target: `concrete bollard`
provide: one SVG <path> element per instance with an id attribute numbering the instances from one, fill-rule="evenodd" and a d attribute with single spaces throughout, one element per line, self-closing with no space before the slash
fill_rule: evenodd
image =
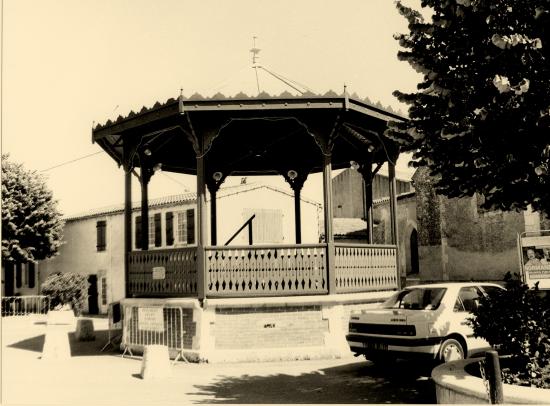
<path id="1" fill-rule="evenodd" d="M 170 377 L 172 373 L 168 349 L 168 347 L 163 345 L 149 345 L 144 347 L 144 351 L 141 370 L 141 375 L 142 379 L 161 379 Z"/>
<path id="2" fill-rule="evenodd" d="M 65 360 L 71 357 L 69 338 L 69 333 L 74 327 L 74 314 L 72 310 L 63 310 L 61 311 L 50 311 L 48 314 L 45 339 L 41 359 L 48 360 Z"/>
<path id="3" fill-rule="evenodd" d="M 93 320 L 89 319 L 78 319 L 76 327 L 76 337 L 78 341 L 94 341 L 96 337 L 95 338 L 95 333 L 94 329 Z"/>

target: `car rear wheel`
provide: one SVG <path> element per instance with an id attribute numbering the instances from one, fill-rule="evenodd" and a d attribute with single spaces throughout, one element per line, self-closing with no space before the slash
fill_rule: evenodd
<path id="1" fill-rule="evenodd" d="M 452 361 L 464 359 L 465 357 L 464 353 L 464 349 L 460 342 L 455 339 L 451 338 L 447 339 L 441 344 L 439 354 L 439 360 L 444 363 Z"/>

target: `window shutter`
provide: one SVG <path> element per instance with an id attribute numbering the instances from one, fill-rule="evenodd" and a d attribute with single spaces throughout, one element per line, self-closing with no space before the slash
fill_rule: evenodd
<path id="1" fill-rule="evenodd" d="M 174 243 L 174 239 L 173 220 L 173 212 L 168 212 L 165 214 L 166 226 L 166 245 L 171 247 Z"/>
<path id="2" fill-rule="evenodd" d="M 36 279 L 35 272 L 35 264 L 31 262 L 30 261 L 27 265 L 28 275 L 28 287 L 30 288 L 34 288 L 35 286 L 35 277 Z"/>
<path id="3" fill-rule="evenodd" d="M 135 219 L 135 245 L 136 249 L 142 248 L 141 247 L 141 236 L 142 232 L 141 227 L 141 216 L 137 216 Z"/>
<path id="4" fill-rule="evenodd" d="M 97 251 L 105 251 L 106 247 L 106 221 L 97 221 L 96 225 L 97 233 Z"/>
<path id="5" fill-rule="evenodd" d="M 161 213 L 156 213 L 154 216 L 154 243 L 155 247 L 160 247 L 162 244 L 161 222 Z"/>
<path id="6" fill-rule="evenodd" d="M 188 209 L 187 212 L 187 243 L 190 244 L 194 244 L 195 242 L 195 226 L 194 209 Z"/>
<path id="7" fill-rule="evenodd" d="M 22 264 L 20 263 L 16 263 L 16 273 L 15 277 L 16 281 L 16 288 L 21 288 L 22 284 Z"/>

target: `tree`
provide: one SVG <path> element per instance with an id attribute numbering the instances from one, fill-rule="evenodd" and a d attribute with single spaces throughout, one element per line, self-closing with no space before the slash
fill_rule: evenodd
<path id="1" fill-rule="evenodd" d="M 17 263 L 35 262 L 53 256 L 61 244 L 63 223 L 60 213 L 57 209 L 57 203 L 53 198 L 52 192 L 48 189 L 42 176 L 33 171 L 28 171 L 20 164 L 11 162 L 8 155 L 2 155 L 2 260 Z"/>
<path id="2" fill-rule="evenodd" d="M 508 355 L 512 357 L 503 364 L 503 376 L 505 383 L 532 385 L 543 388 L 550 388 L 550 296 L 543 296 L 537 285 L 534 290 L 522 283 L 517 274 L 513 277 L 508 273 L 505 277 L 506 290 L 498 290 L 493 292 L 487 297 L 480 298 L 478 307 L 473 310 L 473 316 L 469 321 L 475 336 L 483 338 L 503 355 Z"/>
<path id="3" fill-rule="evenodd" d="M 47 295 L 50 300 L 50 304 L 51 308 L 57 308 L 67 304 L 71 306 L 77 316 L 81 314 L 86 300 L 89 294 L 87 294 L 89 285 L 86 276 L 69 272 L 64 273 L 56 273 L 49 276 L 41 286 L 42 294 Z"/>
<path id="4" fill-rule="evenodd" d="M 403 150 L 413 151 L 414 166 L 426 166 L 435 179 L 438 193 L 451 197 L 470 196 L 477 192 L 485 197 L 484 208 L 524 210 L 530 203 L 535 210 L 550 216 L 550 90 L 550 13 L 548 0 L 421 0 L 425 15 L 431 13 L 429 19 L 419 12 L 398 2 L 397 9 L 408 21 L 409 33 L 395 35 L 404 49 L 398 53 L 399 59 L 409 62 L 424 77 L 413 93 L 393 92 L 399 100 L 409 105 L 409 121 L 391 124 L 386 133 L 401 144 Z"/>

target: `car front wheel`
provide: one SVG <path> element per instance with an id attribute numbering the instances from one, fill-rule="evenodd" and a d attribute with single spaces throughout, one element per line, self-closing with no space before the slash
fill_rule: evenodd
<path id="1" fill-rule="evenodd" d="M 464 354 L 464 350 L 460 342 L 455 339 L 447 339 L 441 344 L 439 354 L 439 360 L 444 363 L 452 361 L 464 359 L 465 358 Z"/>

